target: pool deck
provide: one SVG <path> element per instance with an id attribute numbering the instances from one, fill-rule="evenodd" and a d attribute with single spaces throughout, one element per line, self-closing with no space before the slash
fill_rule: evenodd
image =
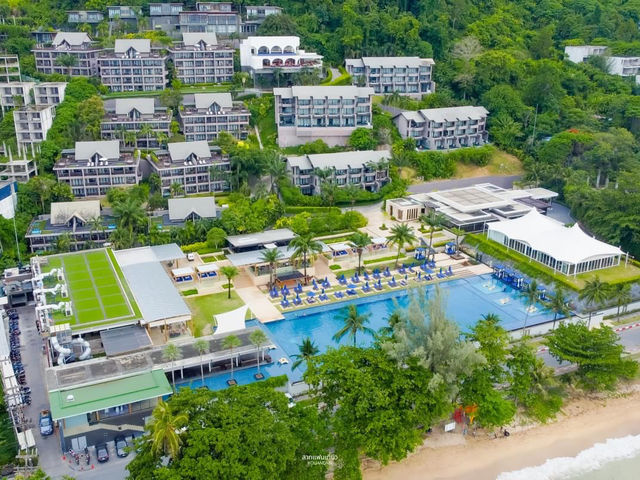
<path id="1" fill-rule="evenodd" d="M 250 286 L 242 288 L 236 288 L 236 292 L 249 308 L 254 315 L 260 322 L 264 323 L 283 319 L 284 318 L 282 314 L 259 288 L 254 286 Z"/>

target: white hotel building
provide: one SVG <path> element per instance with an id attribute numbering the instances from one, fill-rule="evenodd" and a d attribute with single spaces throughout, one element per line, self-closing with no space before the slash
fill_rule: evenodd
<path id="1" fill-rule="evenodd" d="M 294 73 L 306 68 L 321 69 L 323 56 L 311 52 L 307 52 L 300 48 L 300 38 L 296 36 L 250 36 L 240 42 L 240 62 L 242 70 L 248 72 L 253 76 L 263 74 L 271 74 L 275 69 L 279 69 L 284 73 Z"/>

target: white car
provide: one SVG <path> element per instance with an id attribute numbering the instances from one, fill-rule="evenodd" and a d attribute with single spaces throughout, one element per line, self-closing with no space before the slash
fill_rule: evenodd
<path id="1" fill-rule="evenodd" d="M 188 253 L 187 256 L 188 261 L 194 261 L 195 259 L 195 253 Z"/>

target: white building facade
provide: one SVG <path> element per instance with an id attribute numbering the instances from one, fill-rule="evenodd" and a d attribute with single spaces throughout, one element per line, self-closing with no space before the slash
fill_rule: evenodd
<path id="1" fill-rule="evenodd" d="M 287 73 L 298 72 L 305 68 L 318 69 L 322 68 L 322 56 L 311 52 L 307 52 L 300 48 L 300 38 L 296 36 L 250 36 L 240 42 L 240 62 L 242 70 L 248 72 L 253 76 L 259 74 L 272 73 L 275 68 Z"/>
<path id="2" fill-rule="evenodd" d="M 422 59 L 418 57 L 361 57 L 363 58 L 345 60 L 345 68 L 351 76 L 354 85 L 372 87 L 375 93 L 384 95 L 396 93 L 416 97 L 420 97 L 426 94 L 435 93 L 435 84 L 432 79 L 432 72 L 434 64 L 433 59 Z"/>

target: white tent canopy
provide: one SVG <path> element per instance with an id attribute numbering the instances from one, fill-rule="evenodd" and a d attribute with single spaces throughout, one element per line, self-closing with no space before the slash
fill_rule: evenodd
<path id="1" fill-rule="evenodd" d="M 176 277 L 180 277 L 184 276 L 193 275 L 194 274 L 194 270 L 190 267 L 183 267 L 181 268 L 176 268 L 171 270 L 173 276 Z"/>
<path id="2" fill-rule="evenodd" d="M 536 209 L 532 209 L 529 213 L 517 219 L 507 220 L 488 224 L 488 235 L 490 239 L 500 241 L 499 234 L 511 240 L 516 240 L 527 244 L 533 249 L 543 253 L 561 262 L 569 264 L 578 264 L 592 260 L 606 257 L 619 256 L 625 254 L 619 248 L 603 242 L 589 236 L 576 224 L 571 227 L 565 227 L 562 223 L 539 213 Z"/>
<path id="3" fill-rule="evenodd" d="M 199 274 L 200 273 L 204 273 L 215 272 L 219 269 L 218 268 L 217 264 L 213 263 L 207 263 L 199 265 L 196 268 Z"/>
<path id="4" fill-rule="evenodd" d="M 214 315 L 214 318 L 217 323 L 217 327 L 213 335 L 218 336 L 232 332 L 245 329 L 245 320 L 248 307 L 245 305 L 232 311 L 216 315 Z"/>
<path id="5" fill-rule="evenodd" d="M 387 239 L 384 237 L 376 237 L 371 239 L 372 244 L 377 245 L 383 245 L 387 243 Z"/>

